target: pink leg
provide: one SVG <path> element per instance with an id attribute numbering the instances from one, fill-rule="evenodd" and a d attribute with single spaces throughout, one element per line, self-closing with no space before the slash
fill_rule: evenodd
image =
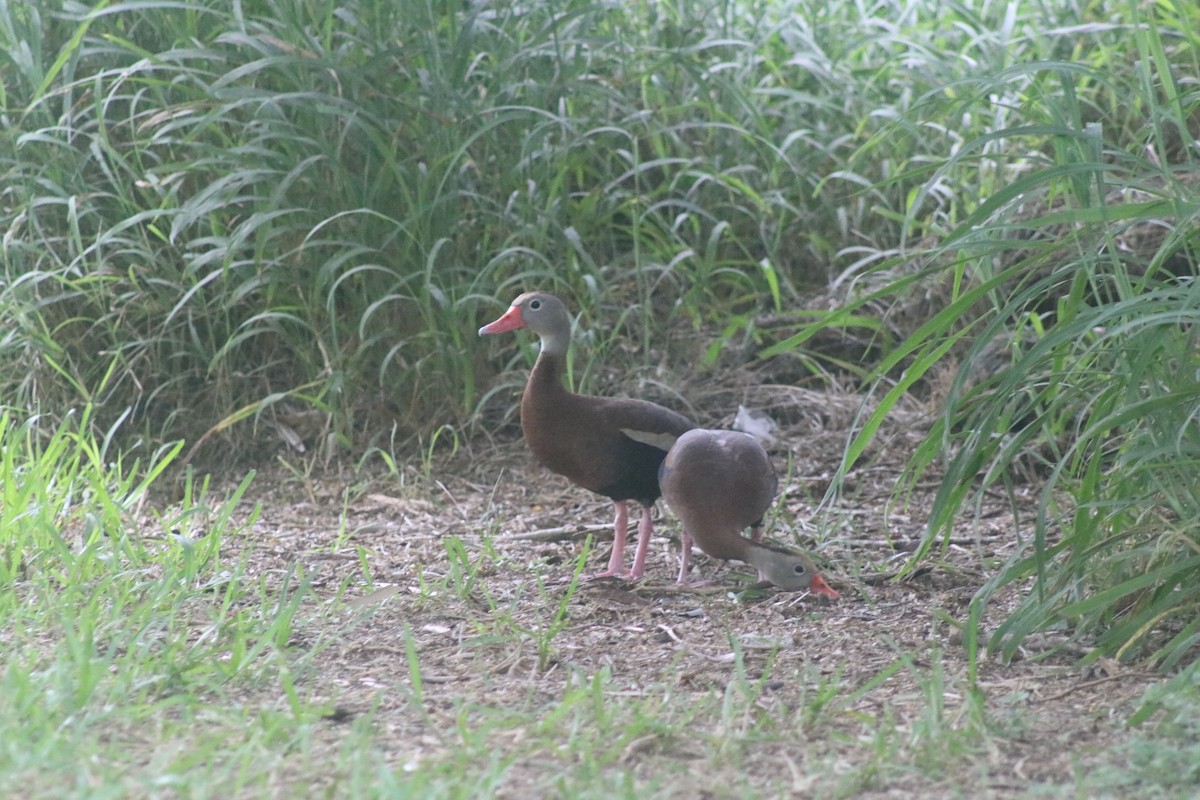
<path id="1" fill-rule="evenodd" d="M 688 584 L 687 577 L 689 572 L 690 562 L 690 553 L 692 545 L 691 537 L 685 529 L 681 533 L 681 565 L 677 583 L 682 584 Z"/>
<path id="2" fill-rule="evenodd" d="M 615 502 L 614 537 L 613 547 L 608 566 L 605 571 L 587 576 L 587 580 L 608 577 L 627 575 L 623 565 L 624 555 L 627 539 L 627 530 L 628 516 L 627 505 L 625 501 Z"/>
<path id="3" fill-rule="evenodd" d="M 759 523 L 751 527 L 751 538 L 753 542 L 762 543 L 764 536 L 764 529 L 763 522 L 761 519 Z M 758 570 L 758 575 L 759 581 L 767 581 L 768 579 L 764 572 L 762 570 Z"/>
<path id="4" fill-rule="evenodd" d="M 639 536 L 633 568 L 630 573 L 630 578 L 637 579 L 643 576 L 648 553 L 648 548 L 653 529 L 652 512 L 652 506 L 644 506 L 642 517 L 638 525 Z"/>
<path id="5" fill-rule="evenodd" d="M 692 538 L 684 528 L 681 534 L 681 563 L 680 572 L 677 580 L 677 584 L 683 586 L 696 588 L 709 585 L 711 581 L 704 579 L 692 582 L 688 578 L 690 567 L 692 542 Z"/>

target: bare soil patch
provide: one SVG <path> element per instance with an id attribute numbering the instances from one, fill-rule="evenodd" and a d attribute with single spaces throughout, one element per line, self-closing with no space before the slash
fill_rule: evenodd
<path id="1" fill-rule="evenodd" d="M 569 577 L 588 535 L 596 541 L 586 571 L 602 568 L 611 538 L 611 504 L 539 469 L 519 440 L 491 444 L 391 476 L 329 473 L 304 481 L 281 469 L 258 475 L 251 493 L 262 514 L 246 535 L 228 543 L 230 557 L 245 556 L 257 575 L 282 575 L 298 561 L 327 609 L 300 622 L 296 652 L 321 643 L 300 679 L 312 697 L 331 709 L 321 735 L 336 749 L 346 725 L 369 716 L 381 756 L 393 768 L 412 771 L 449 762 L 468 779 L 492 765 L 490 792 L 501 797 L 552 796 L 563 792 L 563 777 L 587 769 L 640 797 L 1004 797 L 1067 784 L 1108 757 L 1106 748 L 1123 735 L 1122 721 L 1153 677 L 1112 663 L 1080 669 L 1078 648 L 1042 635 L 1011 665 L 985 658 L 978 664 L 982 715 L 972 712 L 966 677 L 969 665 L 959 629 L 973 595 L 1023 536 L 1005 499 L 991 500 L 947 547 L 904 581 L 891 580 L 919 539 L 935 482 L 922 486 L 905 509 L 891 505 L 901 464 L 916 440 L 920 409 L 892 422 L 882 447 L 851 476 L 846 496 L 834 509 L 815 513 L 836 466 L 858 399 L 764 386 L 753 399 L 784 424 L 774 456 L 782 477 L 778 512 L 768 535 L 809 549 L 842 597 L 838 603 L 748 586 L 753 570 L 695 555 L 699 571 L 713 583 L 699 589 L 677 588 L 678 530 L 674 517 L 660 512 L 646 580 L 584 582 L 570 595 Z M 999 596 L 987 612 L 988 628 L 1017 598 Z M 597 702 L 579 699 L 593 687 Z"/>

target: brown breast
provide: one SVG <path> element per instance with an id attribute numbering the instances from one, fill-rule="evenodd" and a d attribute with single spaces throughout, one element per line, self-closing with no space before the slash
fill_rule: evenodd
<path id="1" fill-rule="evenodd" d="M 768 456 L 759 444 L 749 435 L 732 431 L 694 430 L 681 436 L 663 464 L 660 476 L 663 495 L 697 545 L 705 552 L 717 558 L 747 560 L 746 554 L 750 541 L 740 534 L 744 529 L 759 522 L 773 501 L 777 480 Z"/>

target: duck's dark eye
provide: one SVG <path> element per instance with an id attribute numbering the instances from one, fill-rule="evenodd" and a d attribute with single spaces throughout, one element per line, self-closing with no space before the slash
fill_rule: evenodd
<path id="1" fill-rule="evenodd" d="M 794 575 L 803 575 L 807 572 L 805 565 L 801 564 L 796 564 L 793 569 Z"/>
<path id="2" fill-rule="evenodd" d="M 530 306 L 529 306 L 531 310 L 539 310 L 543 302 L 539 299 L 535 299 L 530 302 Z"/>

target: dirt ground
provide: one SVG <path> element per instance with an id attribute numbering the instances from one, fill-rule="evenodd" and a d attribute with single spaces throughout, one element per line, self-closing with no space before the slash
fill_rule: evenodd
<path id="1" fill-rule="evenodd" d="M 818 511 L 860 401 L 785 387 L 762 387 L 732 403 L 751 401 L 782 424 L 772 456 L 781 475 L 781 493 L 768 535 L 811 551 L 842 599 L 836 603 L 770 589 L 742 591 L 753 576 L 745 565 L 715 561 L 696 551 L 696 570 L 713 583 L 699 588 L 678 588 L 678 525 L 660 506 L 646 579 L 584 581 L 571 596 L 567 581 L 588 535 L 596 541 L 586 571 L 603 568 L 611 539 L 611 504 L 539 469 L 511 428 L 508 440 L 483 444 L 390 474 L 330 473 L 306 480 L 279 468 L 258 475 L 247 503 L 261 503 L 261 517 L 245 534 L 229 539 L 227 557 L 247 556 L 252 573 L 282 575 L 294 561 L 301 563 L 319 598 L 347 600 L 342 615 L 303 624 L 298 650 L 322 640 L 304 679 L 311 692 L 334 708 L 327 734 L 336 742 L 339 724 L 371 712 L 386 761 L 409 770 L 449 758 L 462 743 L 463 708 L 518 709 L 533 720 L 549 712 L 583 676 L 609 675 L 605 692 L 629 702 L 663 696 L 693 698 L 697 709 L 717 707 L 738 679 L 759 683 L 749 705 L 783 726 L 773 736 L 761 719 L 737 728 L 754 742 L 731 757 L 716 742 L 730 724 L 664 707 L 662 725 L 623 744 L 608 767 L 631 769 L 650 797 L 723 796 L 1008 797 L 1041 785 L 1065 787 L 1108 756 L 1105 747 L 1123 735 L 1122 720 L 1155 676 L 1108 662 L 1078 667 L 1079 645 L 1036 635 L 1009 665 L 985 656 L 978 665 L 985 732 L 972 736 L 966 677 L 969 659 L 958 628 L 976 591 L 1014 549 L 1021 534 L 1005 499 L 996 497 L 946 547 L 903 581 L 892 579 L 918 541 L 936 480 L 926 480 L 904 509 L 892 503 L 900 466 L 920 435 L 920 408 L 891 421 L 875 452 L 849 478 L 843 498 Z M 496 726 L 488 746 L 514 755 L 494 793 L 502 798 L 545 794 L 563 767 L 559 756 L 529 746 L 530 724 Z M 1016 597 L 1001 593 L 985 613 L 984 628 L 991 630 Z M 704 736 L 681 736 L 671 728 L 701 727 Z M 564 596 L 570 599 L 556 629 L 554 614 Z M 413 687 L 412 655 L 420 664 L 420 686 Z M 415 689 L 426 713 L 411 713 Z M 729 425 L 728 418 L 702 421 L 711 426 Z M 950 752 L 964 741 L 969 753 Z"/>

